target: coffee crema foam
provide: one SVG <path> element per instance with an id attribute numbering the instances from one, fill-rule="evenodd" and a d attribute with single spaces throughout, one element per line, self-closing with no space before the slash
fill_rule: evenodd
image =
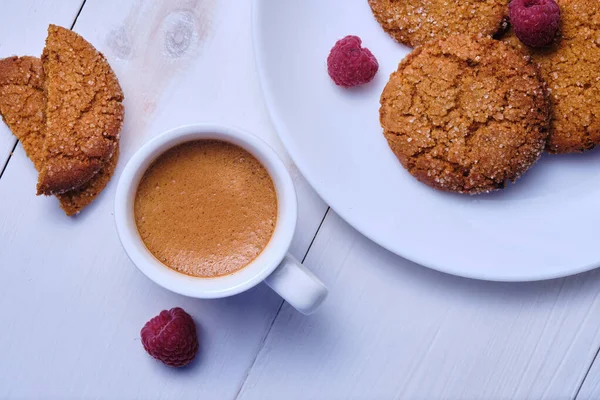
<path id="1" fill-rule="evenodd" d="M 198 277 L 216 277 L 234 273 L 251 263 L 266 247 L 275 229 L 277 217 L 277 198 L 273 182 L 263 165 L 253 156 L 245 150 L 227 142 L 212 140 L 199 140 L 179 145 L 167 151 L 157 158 L 144 174 L 137 189 L 134 207 L 136 225 L 140 235 L 147 248 L 160 262 L 179 272 Z"/>

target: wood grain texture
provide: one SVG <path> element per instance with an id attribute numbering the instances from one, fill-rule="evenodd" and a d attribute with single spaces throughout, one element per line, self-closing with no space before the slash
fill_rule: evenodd
<path id="1" fill-rule="evenodd" d="M 34 196 L 36 173 L 19 146 L 0 182 L 0 319 L 3 323 L 0 339 L 0 398 L 217 399 L 449 399 L 541 399 L 560 400 L 573 398 L 600 344 L 600 272 L 595 272 L 554 281 L 521 284 L 486 283 L 447 276 L 415 265 L 386 252 L 356 232 L 330 212 L 305 262 L 331 287 L 331 295 L 317 315 L 305 317 L 285 306 L 270 328 L 282 301 L 264 286 L 230 299 L 215 301 L 192 300 L 164 291 L 137 272 L 120 247 L 112 221 L 112 205 L 116 181 L 126 161 L 141 144 L 165 130 L 187 123 L 210 121 L 239 125 L 263 137 L 285 158 L 297 185 L 300 206 L 299 227 L 291 252 L 300 259 L 307 249 L 326 208 L 289 161 L 269 121 L 258 86 L 251 46 L 249 1 L 189 0 L 88 0 L 74 28 L 107 55 L 123 85 L 126 96 L 126 119 L 122 144 L 122 160 L 112 182 L 94 205 L 76 218 L 65 218 L 54 199 Z M 167 369 L 144 354 L 138 335 L 144 322 L 166 307 L 183 306 L 198 321 L 201 349 L 198 361 L 186 370 Z M 591 400 L 599 398 L 600 367 L 594 364 L 577 399 Z M 44 4 L 48 12 L 67 3 L 30 1 L 13 4 Z M 47 21 L 40 29 L 40 52 Z M 0 19 L 12 20 L 3 12 Z"/>
<path id="2" fill-rule="evenodd" d="M 572 399 L 600 344 L 600 271 L 558 280 L 521 284 L 488 283 L 449 276 L 418 266 L 393 255 L 365 239 L 333 213 L 329 213 L 304 263 L 320 274 L 331 289 L 330 296 L 316 316 L 303 317 L 284 305 L 242 389 L 239 399 L 279 399 L 282 392 L 287 400 L 298 399 L 462 399 L 546 399 L 553 400 Z"/>
<path id="3" fill-rule="evenodd" d="M 70 27 L 74 20 L 84 0 L 62 0 L 58 1 L 46 0 L 28 0 L 26 1 L 2 1 L 2 10 L 0 14 L 0 58 L 16 55 L 23 55 L 40 56 L 44 45 L 48 23 L 54 23 Z M 0 171 L 6 162 L 17 141 L 6 125 L 0 122 Z"/>
<path id="4" fill-rule="evenodd" d="M 3 323 L 0 339 L 0 398 L 123 398 L 234 399 L 282 300 L 264 286 L 227 300 L 203 301 L 181 297 L 158 287 L 136 270 L 120 246 L 114 226 L 112 212 L 116 182 L 126 162 L 137 148 L 154 136 L 168 129 L 194 122 L 218 122 L 238 125 L 264 138 L 291 164 L 277 138 L 263 104 L 253 60 L 250 29 L 250 2 L 190 1 L 87 0 L 74 28 L 107 56 L 122 84 L 125 94 L 126 120 L 122 135 L 120 163 L 113 179 L 95 203 L 74 219 L 65 217 L 54 198 L 35 197 L 36 173 L 19 146 L 0 181 L 0 312 Z M 139 339 L 139 331 L 145 322 L 160 310 L 179 305 L 192 314 L 198 324 L 201 346 L 199 358 L 189 369 L 175 370 L 165 367 L 145 354 Z M 297 257 L 303 257 L 327 208 L 293 169 L 299 200 L 299 227 L 291 252 Z"/>

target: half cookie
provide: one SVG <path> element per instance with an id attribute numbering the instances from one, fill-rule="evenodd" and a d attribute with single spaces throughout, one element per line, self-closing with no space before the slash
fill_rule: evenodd
<path id="1" fill-rule="evenodd" d="M 0 115 L 16 137 L 20 140 L 25 152 L 34 164 L 35 168 L 39 171 L 43 163 L 44 125 L 44 77 L 41 60 L 34 57 L 11 57 L 0 60 Z M 68 216 L 73 215 L 79 212 L 93 201 L 104 188 L 110 179 L 116 167 L 118 159 L 118 146 L 117 150 L 105 166 L 89 181 L 78 189 L 61 194 L 57 196 L 63 209 Z"/>
<path id="2" fill-rule="evenodd" d="M 96 175 L 111 158 L 116 150 L 118 137 L 123 121 L 123 94 L 116 77 L 104 56 L 78 34 L 61 27 L 50 25 L 42 60 L 45 75 L 46 109 L 46 123 L 43 154 L 43 161 L 38 180 L 38 194 L 60 194 L 80 187 Z"/>
<path id="3" fill-rule="evenodd" d="M 440 39 L 452 34 L 485 35 L 494 35 L 505 30 L 507 26 L 508 6 L 509 0 L 463 0 L 459 1 L 437 0 L 369 0 L 369 4 L 376 19 L 387 33 L 400 43 L 413 47 L 420 45 L 431 39 Z"/>
<path id="4" fill-rule="evenodd" d="M 82 186 L 76 189 L 64 193 L 56 196 L 60 201 L 61 207 L 69 217 L 76 214 L 93 202 L 100 193 L 106 186 L 110 180 L 117 166 L 119 155 L 119 149 L 117 148 L 108 162 L 92 179 Z"/>
<path id="5" fill-rule="evenodd" d="M 10 57 L 0 60 L 0 115 L 13 133 L 21 143 L 27 155 L 35 165 L 36 170 L 40 170 L 42 166 L 42 150 L 44 142 L 44 94 L 43 90 L 44 76 L 41 62 L 39 58 L 31 57 Z"/>
<path id="6" fill-rule="evenodd" d="M 549 107 L 546 90 L 536 68 L 517 51 L 497 40 L 457 35 L 444 40 L 432 41 L 418 48 L 399 64 L 398 71 L 393 73 L 381 96 L 380 121 L 390 147 L 404 167 L 421 182 L 441 190 L 474 194 L 502 188 L 510 181 L 514 181 L 537 161 L 544 148 L 548 133 Z"/>
<path id="7" fill-rule="evenodd" d="M 513 46 L 520 49 L 530 56 L 533 62 L 539 65 L 540 73 L 548 85 L 553 112 L 547 149 L 551 153 L 568 153 L 579 152 L 591 149 L 600 144 L 600 2 L 596 0 L 556 0 L 561 10 L 561 31 L 553 45 L 542 49 L 531 49 L 521 44 L 512 31 L 504 40 Z"/>

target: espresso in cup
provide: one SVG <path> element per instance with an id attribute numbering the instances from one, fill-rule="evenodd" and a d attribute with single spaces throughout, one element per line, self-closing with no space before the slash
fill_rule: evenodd
<path id="1" fill-rule="evenodd" d="M 181 144 L 168 150 L 157 158 L 145 172 L 138 186 L 134 203 L 135 220 L 139 234 L 148 250 L 162 263 L 175 271 L 196 277 L 209 278 L 231 274 L 247 266 L 265 249 L 275 230 L 278 210 L 277 197 L 273 182 L 264 166 L 249 152 L 231 143 L 214 140 L 198 140 Z"/>

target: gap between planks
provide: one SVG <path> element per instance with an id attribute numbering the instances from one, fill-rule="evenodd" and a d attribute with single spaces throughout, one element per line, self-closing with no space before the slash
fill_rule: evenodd
<path id="1" fill-rule="evenodd" d="M 242 380 L 238 384 L 238 388 L 235 394 L 235 398 L 238 398 L 245 384 L 250 372 L 254 366 L 258 356 L 262 350 L 275 322 L 282 309 L 284 301 L 281 300 L 276 312 L 262 338 L 255 355 L 245 373 Z M 328 206 L 305 252 L 302 257 L 301 262 L 304 262 L 307 257 L 326 218 L 329 213 L 329 208 Z M 20 141 L 13 137 L 14 141 L 12 148 L 5 162 L 1 165 L 0 174 L 0 180 L 8 167 L 8 165 Z M 86 4 L 87 0 L 83 0 L 80 5 L 78 10 L 70 26 L 71 31 L 75 28 L 79 18 Z"/>
<path id="2" fill-rule="evenodd" d="M 285 302 L 282 300 L 279 305 L 278 309 L 271 322 L 261 341 L 258 349 L 252 362 L 245 372 L 244 377 L 240 383 L 234 399 L 238 399 L 241 392 L 246 382 L 250 372 L 254 366 L 259 355 L 262 350 L 271 331 L 282 309 Z M 598 356 L 600 353 L 600 346 L 596 351 L 595 355 L 591 361 L 577 389 L 573 398 L 574 400 L 578 400 L 580 392 L 589 374 L 594 363 L 598 360 Z M 319 233 L 324 222 L 329 214 L 330 207 L 328 207 L 310 243 L 301 261 L 304 262 L 310 251 Z M 0 179 L 2 178 L 15 151 L 19 141 L 15 139 L 15 142 L 9 155 L 0 172 Z M 71 31 L 74 28 L 81 13 L 86 4 L 87 0 L 83 0 L 75 17 L 70 27 Z"/>
<path id="3" fill-rule="evenodd" d="M 574 400 L 578 400 L 578 397 L 583 386 L 594 364 L 598 358 L 598 356 L 600 352 L 600 348 L 598 348 L 590 364 L 581 381 L 573 399 Z"/>
<path id="4" fill-rule="evenodd" d="M 15 140 L 14 144 L 2 169 L 0 172 L 0 179 L 1 179 L 6 169 L 19 142 L 18 140 Z"/>
<path id="5" fill-rule="evenodd" d="M 285 302 L 286 301 L 282 300 L 281 301 L 278 308 L 268 328 L 262 338 L 258 349 L 251 363 L 247 369 L 235 395 L 234 400 L 238 399 L 243 388 L 248 378 L 250 372 L 254 366 L 259 355 L 262 350 L 271 331 L 280 313 Z M 330 207 L 328 206 L 326 211 L 316 230 L 314 235 L 305 253 L 302 258 L 301 263 L 303 263 L 307 257 L 328 215 L 329 215 Z"/>

